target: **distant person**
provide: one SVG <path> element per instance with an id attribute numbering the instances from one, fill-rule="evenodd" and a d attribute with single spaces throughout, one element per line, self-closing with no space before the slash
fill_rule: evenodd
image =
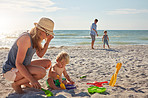
<path id="1" fill-rule="evenodd" d="M 109 38 L 107 34 L 107 31 L 104 31 L 104 34 L 102 38 L 103 43 L 103 47 L 105 50 L 105 44 L 107 44 L 107 45 L 110 50 L 109 43 L 108 45 Z"/>
<path id="2" fill-rule="evenodd" d="M 60 84 L 61 82 L 65 84 L 65 85 L 68 84 L 74 84 L 74 83 L 71 79 L 67 72 L 65 67 L 69 62 L 70 57 L 69 56 L 66 52 L 63 52 L 59 53 L 56 59 L 56 64 L 52 67 L 50 68 L 48 76 L 47 82 L 52 89 L 59 89 L 57 90 L 61 89 L 57 87 L 60 87 Z M 62 78 L 62 73 L 65 77 L 66 78 Z M 59 75 L 59 78 L 56 76 Z"/>
<path id="3" fill-rule="evenodd" d="M 41 79 L 46 75 L 46 69 L 48 69 L 51 65 L 51 61 L 48 59 L 43 59 L 31 60 L 36 51 L 36 53 L 38 57 L 42 58 L 46 52 L 48 48 L 48 46 L 50 42 L 54 37 L 53 35 L 54 35 L 53 31 L 54 23 L 53 21 L 47 18 L 41 18 L 39 22 L 37 23 L 35 23 L 35 27 L 29 32 L 31 33 L 26 32 L 22 33 L 14 43 L 9 52 L 6 61 L 3 65 L 3 72 L 2 72 L 5 79 L 12 82 L 12 87 L 16 92 L 17 93 L 23 93 L 23 91 L 21 87 L 21 85 L 26 85 L 24 86 L 32 87 L 37 89 L 41 89 L 41 84 L 37 81 Z M 41 43 L 44 40 L 45 38 L 45 43 L 43 47 Z"/>
<path id="4" fill-rule="evenodd" d="M 94 24 L 93 22 L 91 26 L 90 35 L 92 40 L 91 44 L 91 48 L 94 49 L 95 36 L 97 35 L 98 37 L 97 30 L 97 25 L 96 25 L 98 21 L 96 18 L 94 21 Z"/>

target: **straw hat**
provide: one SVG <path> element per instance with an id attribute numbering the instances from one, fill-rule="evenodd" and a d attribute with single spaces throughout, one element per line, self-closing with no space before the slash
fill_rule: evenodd
<path id="1" fill-rule="evenodd" d="M 49 34 L 54 35 L 53 31 L 54 25 L 54 23 L 51 19 L 47 18 L 41 18 L 39 22 L 38 23 L 34 23 L 35 26 L 39 29 Z"/>

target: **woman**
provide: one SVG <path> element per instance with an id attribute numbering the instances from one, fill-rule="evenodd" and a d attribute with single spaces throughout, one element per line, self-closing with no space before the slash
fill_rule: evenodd
<path id="1" fill-rule="evenodd" d="M 52 39 L 54 34 L 53 32 L 54 22 L 51 20 L 47 18 L 41 18 L 39 22 L 37 23 L 35 23 L 35 27 L 29 32 L 31 33 L 23 33 L 16 41 L 13 45 L 9 52 L 8 57 L 6 61 L 3 66 L 3 75 L 6 80 L 14 82 L 12 84 L 12 88 L 18 93 L 23 93 L 23 91 L 21 87 L 21 85 L 23 85 L 36 88 L 37 89 L 41 89 L 41 85 L 39 84 L 38 80 L 43 78 L 46 74 L 46 69 L 48 69 L 51 65 L 51 61 L 48 59 L 42 59 L 31 61 L 32 57 L 36 51 L 36 54 L 41 58 L 42 58 L 47 50 L 49 44 Z M 42 48 L 41 42 L 45 39 L 46 42 Z"/>

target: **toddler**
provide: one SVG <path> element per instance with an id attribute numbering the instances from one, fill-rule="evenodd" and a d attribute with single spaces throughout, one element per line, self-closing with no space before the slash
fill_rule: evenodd
<path id="1" fill-rule="evenodd" d="M 50 68 L 48 76 L 47 82 L 52 89 L 62 89 L 58 87 L 60 87 L 60 84 L 61 82 L 65 84 L 65 85 L 68 84 L 74 84 L 74 83 L 70 78 L 66 71 L 66 67 L 65 69 L 66 64 L 70 63 L 69 62 L 69 56 L 66 52 L 63 52 L 59 53 L 56 59 L 56 64 Z M 66 78 L 62 78 L 62 72 L 63 74 L 65 77 Z M 56 76 L 59 75 L 59 77 Z M 67 78 L 68 81 L 66 81 Z"/>
<path id="2" fill-rule="evenodd" d="M 102 39 L 103 43 L 103 48 L 105 48 L 105 42 L 110 50 L 109 43 L 108 45 L 109 38 L 107 34 L 107 31 L 104 31 L 104 34 Z"/>

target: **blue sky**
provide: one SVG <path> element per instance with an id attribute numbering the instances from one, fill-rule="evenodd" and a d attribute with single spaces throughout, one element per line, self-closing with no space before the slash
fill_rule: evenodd
<path id="1" fill-rule="evenodd" d="M 96 29 L 101 30 L 148 30 L 148 0 L 0 0 L 0 32 L 12 31 L 17 30 L 24 30 L 29 29 L 29 30 L 34 26 L 33 24 L 34 22 L 38 22 L 41 17 L 47 17 L 52 19 L 55 23 L 55 30 L 89 30 L 90 28 L 91 23 L 93 22 L 95 18 L 99 19 L 98 28 Z"/>

